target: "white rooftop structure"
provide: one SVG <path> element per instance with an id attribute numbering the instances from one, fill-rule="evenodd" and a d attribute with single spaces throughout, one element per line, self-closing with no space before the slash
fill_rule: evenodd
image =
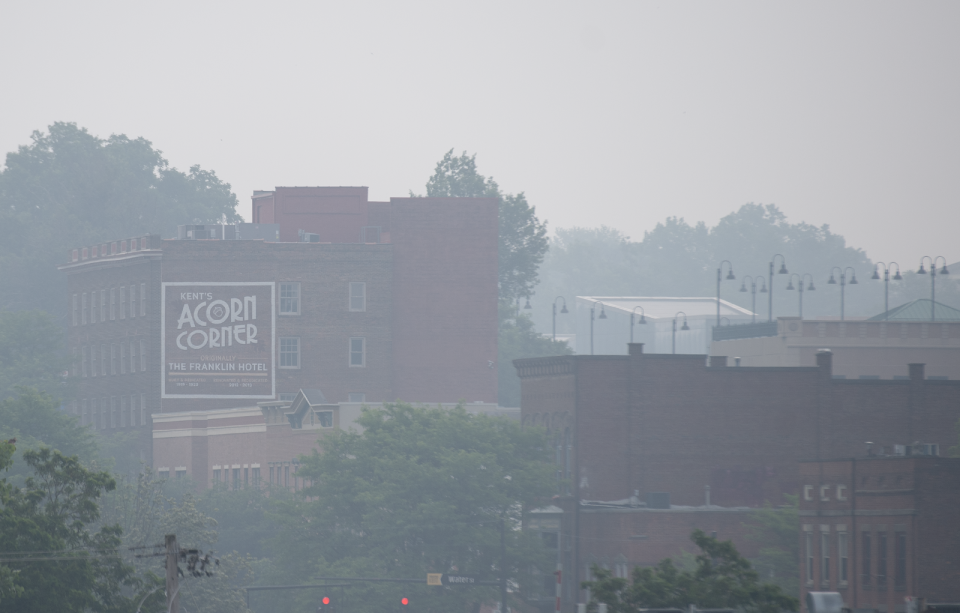
<path id="1" fill-rule="evenodd" d="M 675 340 L 676 353 L 708 355 L 712 334 L 712 328 L 716 325 L 718 301 L 716 297 L 637 297 L 577 296 L 574 302 L 576 326 L 576 341 L 574 348 L 577 353 L 589 355 L 591 351 L 591 307 L 593 311 L 593 355 L 625 355 L 631 337 L 630 315 L 634 312 L 633 341 L 645 344 L 644 351 L 648 353 L 673 353 Z M 719 303 L 721 325 L 749 323 L 754 315 L 751 311 L 721 299 Z M 673 330 L 675 317 L 677 321 L 675 335 Z M 646 323 L 641 324 L 641 312 Z M 607 317 L 599 319 L 602 312 Z M 684 321 L 688 329 L 683 331 Z"/>

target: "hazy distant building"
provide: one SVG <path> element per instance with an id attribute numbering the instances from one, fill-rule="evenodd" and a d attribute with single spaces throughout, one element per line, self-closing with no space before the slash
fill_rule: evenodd
<path id="1" fill-rule="evenodd" d="M 924 363 L 926 376 L 933 379 L 960 379 L 960 311 L 937 303 L 937 321 L 930 321 L 930 300 L 917 300 L 867 320 L 803 320 L 793 317 L 778 317 L 777 321 L 748 325 L 724 326 L 714 330 L 710 352 L 711 356 L 726 356 L 728 366 L 736 366 L 738 357 L 740 366 L 813 366 L 817 349 L 828 347 L 834 352 L 834 377 L 853 379 L 907 379 L 902 366 L 908 363 Z"/>
<path id="2" fill-rule="evenodd" d="M 845 606 L 854 610 L 875 610 L 885 613 L 905 613 L 904 596 L 923 597 L 928 604 L 960 602 L 960 488 L 960 460 L 933 456 L 930 446 L 901 445 L 893 451 L 904 455 L 864 456 L 863 451 L 850 458 L 802 462 L 800 466 L 801 603 L 809 591 L 838 591 L 843 597 Z"/>
<path id="3" fill-rule="evenodd" d="M 904 380 L 844 380 L 833 378 L 833 355 L 828 351 L 817 352 L 814 365 L 801 367 L 729 367 L 727 357 L 698 355 L 646 354 L 640 344 L 632 344 L 629 355 L 581 355 L 515 360 L 521 383 L 521 411 L 523 426 L 546 427 L 555 450 L 559 493 L 553 504 L 561 510 L 565 577 L 574 587 L 585 578 L 589 563 L 649 564 L 650 557 L 662 555 L 666 544 L 651 537 L 647 549 L 642 538 L 664 518 L 625 503 L 620 511 L 597 507 L 596 501 L 624 501 L 634 495 L 651 509 L 651 499 L 680 517 L 672 520 L 674 556 L 690 546 L 688 528 L 695 526 L 735 538 L 736 508 L 784 503 L 783 495 L 801 493 L 800 460 L 862 455 L 864 440 L 893 453 L 896 446 L 920 441 L 945 448 L 956 443 L 955 425 L 960 417 L 960 381 L 928 379 L 922 363 L 900 364 Z M 710 487 L 711 504 L 725 509 L 706 507 L 705 485 Z M 581 601 L 582 595 L 573 589 L 566 603 Z"/>
<path id="4" fill-rule="evenodd" d="M 495 199 L 394 198 L 387 202 L 368 202 L 365 187 L 281 188 L 253 196 L 254 224 L 182 226 L 179 240 L 162 240 L 156 236 L 135 237 L 72 249 L 63 270 L 68 276 L 70 312 L 69 345 L 75 356 L 74 371 L 80 381 L 78 397 L 71 407 L 83 422 L 101 430 L 140 429 L 148 443 L 150 414 L 252 406 L 261 401 L 290 400 L 302 389 L 321 387 L 329 403 L 403 400 L 427 402 L 497 402 L 498 205 Z"/>
<path id="5" fill-rule="evenodd" d="M 575 340 L 572 346 L 579 355 L 591 355 L 591 320 L 592 328 L 593 355 L 625 355 L 627 344 L 631 339 L 631 314 L 633 314 L 633 342 L 644 343 L 646 353 L 673 353 L 675 348 L 677 354 L 703 354 L 709 351 L 711 332 L 717 321 L 718 302 L 716 297 L 631 297 L 577 296 L 573 305 L 576 329 Z M 749 311 L 724 300 L 719 300 L 721 325 L 750 322 L 754 314 Z M 672 329 L 676 318 L 676 332 Z"/>

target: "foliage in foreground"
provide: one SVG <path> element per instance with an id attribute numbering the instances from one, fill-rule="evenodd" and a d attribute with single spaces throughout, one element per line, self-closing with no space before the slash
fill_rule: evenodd
<path id="1" fill-rule="evenodd" d="M 339 432 L 321 439 L 325 453 L 304 457 L 298 475 L 312 481 L 301 500 L 282 505 L 279 515 L 284 527 L 275 544 L 282 567 L 275 571 L 289 583 L 325 576 L 425 577 L 426 573 L 460 572 L 495 581 L 500 569 L 500 521 L 506 522 L 507 574 L 522 586 L 529 568 L 548 563 L 540 540 L 519 530 L 523 510 L 542 503 L 553 491 L 553 475 L 542 430 L 520 428 L 516 421 L 468 414 L 462 406 L 450 411 L 397 404 L 378 409 L 365 409 L 358 421 L 363 433 Z M 402 595 L 418 603 L 416 610 L 423 613 L 473 610 L 481 603 L 500 600 L 495 587 L 446 589 L 406 584 L 369 584 L 348 590 L 352 610 L 362 613 L 396 607 Z M 282 602 L 291 610 L 313 611 L 309 595 L 304 594 L 297 610 L 292 602 Z M 429 592 L 430 600 L 418 600 Z"/>
<path id="2" fill-rule="evenodd" d="M 654 567 L 634 567 L 629 584 L 626 579 L 613 577 L 609 570 L 593 567 L 594 581 L 583 582 L 582 587 L 590 590 L 591 600 L 588 610 L 595 612 L 599 602 L 607 603 L 609 613 L 635 613 L 647 608 L 687 608 L 691 603 L 700 608 L 730 608 L 741 609 L 747 613 L 776 613 L 799 610 L 799 600 L 787 595 L 777 585 L 761 582 L 757 573 L 739 553 L 730 541 L 718 541 L 697 528 L 691 535 L 691 539 L 702 551 L 695 559 L 695 567 L 691 570 L 681 569 L 670 559 L 663 560 Z"/>
<path id="3" fill-rule="evenodd" d="M 800 560 L 800 551 L 797 533 L 799 526 L 799 497 L 795 495 L 785 495 L 787 504 L 776 508 L 767 503 L 752 516 L 752 520 L 747 525 L 750 538 L 762 544 L 758 558 L 754 561 L 754 565 L 760 574 L 769 582 L 778 585 L 786 594 L 800 594 L 799 568 Z"/>

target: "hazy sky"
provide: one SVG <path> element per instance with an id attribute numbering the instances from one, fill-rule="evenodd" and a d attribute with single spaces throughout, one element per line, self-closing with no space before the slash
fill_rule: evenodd
<path id="1" fill-rule="evenodd" d="M 874 259 L 895 260 L 912 269 L 921 255 L 944 255 L 951 263 L 960 260 L 960 43 L 959 2 L 449 2 L 3 2 L 0 6 L 2 73 L 0 150 L 9 152 L 54 121 L 73 121 L 102 137 L 115 133 L 147 137 L 179 169 L 198 163 L 232 184 L 248 219 L 250 192 L 280 185 L 367 185 L 374 200 L 421 192 L 438 159 L 450 148 L 476 153 L 480 172 L 494 177 L 506 192 L 524 191 L 551 227 L 610 225 L 637 239 L 669 214 L 713 223 L 745 202 L 776 203 L 792 221 L 827 224 Z"/>

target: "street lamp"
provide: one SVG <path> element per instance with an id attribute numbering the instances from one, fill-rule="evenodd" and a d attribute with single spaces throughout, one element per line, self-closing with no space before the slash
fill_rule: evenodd
<path id="1" fill-rule="evenodd" d="M 815 287 L 810 273 L 805 273 L 801 275 L 797 273 L 792 273 L 787 286 L 785 290 L 794 290 L 794 287 L 792 283 L 792 279 L 794 276 L 798 277 L 799 301 L 799 317 L 802 321 L 802 306 L 804 287 L 804 279 L 809 277 L 809 284 L 806 290 L 815 291 Z"/>
<path id="2" fill-rule="evenodd" d="M 598 318 L 601 319 L 607 319 L 605 312 L 603 303 L 596 299 L 590 309 L 590 351 L 591 355 L 594 355 L 594 323 L 595 307 L 598 302 L 601 306 L 601 312 Z"/>
<path id="3" fill-rule="evenodd" d="M 889 275 L 889 267 L 896 265 L 896 275 L 892 278 L 896 281 L 902 280 L 898 263 L 894 262 L 889 263 L 889 265 L 883 262 L 877 262 L 874 272 L 871 278 L 873 280 L 879 280 L 880 278 L 876 267 L 883 266 L 884 270 L 885 300 L 884 314 L 886 319 L 889 311 L 888 298 L 888 292 L 890 276 Z"/>
<path id="4" fill-rule="evenodd" d="M 749 279 L 751 283 L 752 303 L 752 323 L 756 323 L 756 304 L 757 284 L 758 280 L 761 284 L 760 293 L 767 293 L 766 282 L 764 277 L 744 276 L 742 286 L 739 291 L 742 292 L 747 292 L 746 281 Z"/>
<path id="5" fill-rule="evenodd" d="M 717 270 L 717 326 L 720 327 L 720 286 L 722 278 L 722 271 L 724 263 L 728 264 L 728 273 L 726 277 L 727 280 L 733 280 L 736 278 L 732 270 L 732 264 L 727 260 L 722 260 Z"/>
<path id="6" fill-rule="evenodd" d="M 553 302 L 552 307 L 552 328 L 553 340 L 556 341 L 556 327 L 557 305 L 557 300 L 562 300 L 563 304 L 560 313 L 562 314 L 566 314 L 569 312 L 566 305 L 565 300 L 562 296 L 557 296 Z"/>
<path id="7" fill-rule="evenodd" d="M 923 264 L 925 259 L 929 259 L 931 263 L 930 269 L 931 279 L 931 321 L 935 321 L 935 278 L 938 273 L 936 269 L 936 264 L 938 260 L 943 260 L 943 264 L 942 268 L 939 272 L 939 274 L 944 275 L 950 274 L 946 266 L 946 259 L 942 256 L 938 256 L 935 258 L 930 258 L 930 256 L 923 256 L 921 259 L 921 265 L 918 274 L 926 274 Z"/>
<path id="8" fill-rule="evenodd" d="M 788 271 L 785 266 L 785 258 L 780 254 L 775 254 L 769 264 L 769 296 L 768 317 L 768 321 L 772 321 L 773 284 L 774 268 L 777 256 L 781 258 L 781 267 L 777 274 L 788 274 Z"/>
<path id="9" fill-rule="evenodd" d="M 828 281 L 828 284 L 838 284 L 833 275 L 833 270 L 841 270 L 840 275 L 841 297 L 841 321 L 844 321 L 844 291 L 846 283 L 846 273 L 848 270 L 852 272 L 850 283 L 851 285 L 858 284 L 855 274 L 855 270 L 849 266 L 842 270 L 838 267 L 835 266 L 831 271 L 831 275 Z"/>
<path id="10" fill-rule="evenodd" d="M 687 323 L 687 316 L 683 311 L 678 311 L 672 321 L 672 353 L 676 355 L 676 341 L 677 321 L 677 317 L 682 314 L 684 318 L 682 324 L 681 331 L 686 331 L 690 329 Z"/>
<path id="11" fill-rule="evenodd" d="M 634 341 L 634 325 L 636 311 L 639 307 L 640 311 L 640 315 L 639 324 L 645 324 L 647 323 L 645 319 L 644 310 L 641 306 L 635 306 L 632 311 L 630 317 L 630 343 L 632 344 Z"/>

